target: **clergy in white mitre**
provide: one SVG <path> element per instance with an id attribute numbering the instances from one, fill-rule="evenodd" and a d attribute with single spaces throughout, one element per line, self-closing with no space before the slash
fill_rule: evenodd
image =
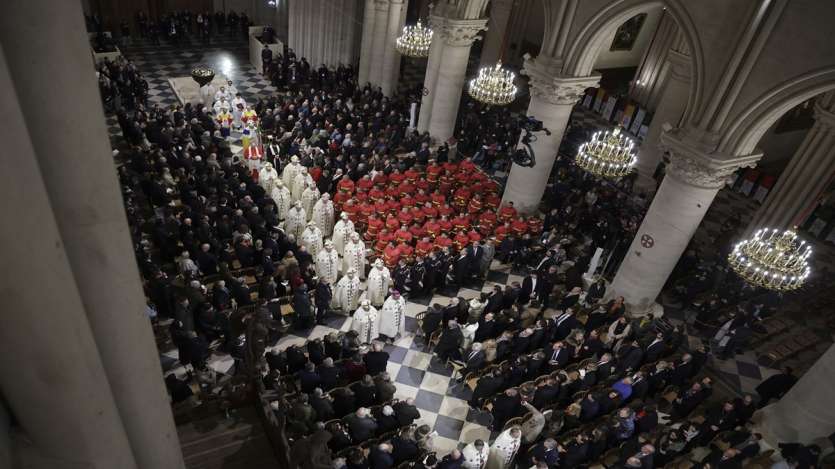
<path id="1" fill-rule="evenodd" d="M 295 178 L 298 174 L 304 167 L 300 164 L 298 156 L 294 155 L 290 157 L 290 163 L 286 165 L 282 172 L 282 179 L 285 186 L 291 188 Z"/>
<path id="2" fill-rule="evenodd" d="M 383 305 L 379 317 L 379 334 L 384 335 L 391 341 L 398 339 L 405 334 L 405 319 L 406 301 L 397 290 L 393 290 L 391 294 L 386 300 Z"/>
<path id="3" fill-rule="evenodd" d="M 513 426 L 500 434 L 491 446 L 487 463 L 486 469 L 508 469 L 513 467 L 513 462 L 521 443 L 521 437 L 522 433 L 519 427 Z"/>
<path id="4" fill-rule="evenodd" d="M 276 205 L 277 211 L 277 216 L 279 220 L 285 220 L 292 205 L 292 198 L 289 189 L 284 184 L 281 178 L 276 178 L 273 184 L 273 187 L 271 192 L 271 196 Z"/>
<path id="5" fill-rule="evenodd" d="M 267 194 L 271 195 L 276 182 L 279 178 L 278 172 L 276 171 L 271 163 L 267 162 L 262 168 L 259 173 L 258 180 L 259 185 L 264 188 Z"/>
<path id="6" fill-rule="evenodd" d="M 343 252 L 343 270 L 354 269 L 362 280 L 365 276 L 366 257 L 367 251 L 364 243 L 360 238 L 359 233 L 355 232 L 351 234 L 350 239 L 345 245 Z"/>
<path id="7" fill-rule="evenodd" d="M 378 335 L 377 325 L 378 327 L 378 313 L 376 308 L 372 306 L 370 300 L 363 300 L 362 304 L 355 312 L 352 319 L 351 329 L 357 332 L 360 343 L 371 343 Z"/>
<path id="8" fill-rule="evenodd" d="M 382 259 L 377 259 L 368 276 L 366 285 L 367 291 L 367 296 L 373 305 L 378 306 L 382 306 L 388 294 L 389 287 L 391 283 L 391 278 L 389 270 L 384 264 Z"/>
<path id="9" fill-rule="evenodd" d="M 342 212 L 339 219 L 334 226 L 332 238 L 336 249 L 340 255 L 344 255 L 344 248 L 346 243 L 355 231 L 354 223 L 351 221 L 347 212 Z"/>
<path id="10" fill-rule="evenodd" d="M 480 439 L 478 439 L 469 444 L 462 449 L 462 454 L 465 460 L 462 464 L 463 469 L 484 469 L 488 459 L 490 448 L 488 444 Z"/>
<path id="11" fill-rule="evenodd" d="M 340 265 L 340 261 L 338 253 L 334 248 L 331 240 L 326 240 L 324 243 L 324 248 L 317 254 L 315 262 L 315 267 L 317 275 L 320 279 L 326 279 L 330 285 L 335 285 L 337 281 Z"/>
<path id="12" fill-rule="evenodd" d="M 311 176 L 309 175 L 306 167 L 302 166 L 298 173 L 296 175 L 293 181 L 291 188 L 291 193 L 294 200 L 302 200 L 302 195 L 309 184 L 314 184 Z"/>
<path id="13" fill-rule="evenodd" d="M 305 188 L 302 193 L 301 199 L 303 207 L 304 207 L 308 217 L 308 221 L 313 220 L 314 208 L 320 197 L 320 193 L 316 185 L 312 180 L 305 182 Z M 317 224 L 318 226 L 324 231 L 324 226 Z"/>
<path id="14" fill-rule="evenodd" d="M 313 257 L 315 260 L 323 245 L 323 238 L 321 230 L 316 226 L 315 222 L 307 222 L 307 225 L 301 234 L 300 239 L 300 245 L 305 246 L 307 250 Z"/>
<path id="15" fill-rule="evenodd" d="M 339 281 L 336 285 L 332 300 L 331 307 L 336 310 L 340 310 L 346 313 L 353 311 L 358 307 L 361 290 L 361 283 L 359 277 L 354 270 L 348 270 L 344 276 Z"/>
<path id="16" fill-rule="evenodd" d="M 285 222 L 285 232 L 289 235 L 293 235 L 295 239 L 299 240 L 305 228 L 306 216 L 304 209 L 300 201 L 298 201 L 288 210 Z"/>
<path id="17" fill-rule="evenodd" d="M 324 236 L 329 237 L 333 234 L 333 230 L 335 218 L 335 213 L 333 203 L 330 199 L 330 194 L 325 193 L 318 199 L 313 208 L 313 213 L 312 220 L 316 222 L 318 226 L 322 229 Z M 316 191 L 318 194 L 318 189 Z"/>

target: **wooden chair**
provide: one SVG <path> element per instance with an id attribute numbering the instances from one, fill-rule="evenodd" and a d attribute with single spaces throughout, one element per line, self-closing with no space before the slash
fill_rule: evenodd
<path id="1" fill-rule="evenodd" d="M 503 431 L 507 430 L 515 426 L 519 426 L 523 423 L 524 419 L 523 417 L 515 417 L 508 420 L 507 421 L 503 427 Z"/>
<path id="2" fill-rule="evenodd" d="M 430 352 L 438 343 L 440 339 L 440 337 L 442 333 L 442 329 L 441 329 L 434 331 L 431 335 L 428 344 L 428 345 Z"/>

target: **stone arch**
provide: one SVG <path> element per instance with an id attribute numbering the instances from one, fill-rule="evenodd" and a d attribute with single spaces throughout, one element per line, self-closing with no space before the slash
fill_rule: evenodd
<path id="1" fill-rule="evenodd" d="M 665 7 L 671 15 L 680 29 L 687 44 L 692 62 L 691 72 L 692 76 L 690 93 L 683 121 L 696 109 L 703 93 L 704 71 L 704 62 L 703 49 L 695 26 L 681 0 L 617 0 L 601 10 L 589 20 L 572 42 L 566 55 L 566 61 L 563 69 L 565 76 L 589 76 L 593 71 L 594 64 L 601 51 L 606 45 L 606 41 L 621 24 L 633 16 L 658 7 Z"/>
<path id="2" fill-rule="evenodd" d="M 764 93 L 735 117 L 720 141 L 719 151 L 736 156 L 748 155 L 754 153 L 757 145 L 766 131 L 782 116 L 792 108 L 813 97 L 835 88 L 835 67 L 830 67 L 806 73 L 780 84 Z"/>

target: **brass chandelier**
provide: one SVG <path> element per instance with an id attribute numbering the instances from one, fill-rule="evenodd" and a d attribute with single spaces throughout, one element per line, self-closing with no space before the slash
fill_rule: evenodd
<path id="1" fill-rule="evenodd" d="M 735 272 L 747 282 L 753 285 L 772 290 L 781 291 L 789 291 L 802 287 L 810 273 L 808 259 L 812 251 L 805 241 L 798 241 L 796 232 L 792 230 L 780 231 L 768 228 L 757 231 L 752 238 L 737 243 L 728 258 L 729 265 Z"/>
<path id="2" fill-rule="evenodd" d="M 402 35 L 397 37 L 395 46 L 397 51 L 406 56 L 418 58 L 424 58 L 428 56 L 434 32 L 428 27 L 423 25 L 419 20 L 414 26 L 404 26 Z"/>
<path id="3" fill-rule="evenodd" d="M 511 103 L 515 98 L 517 91 L 516 85 L 514 84 L 515 74 L 509 70 L 501 68 L 501 60 L 492 67 L 484 67 L 480 69 L 477 77 L 470 80 L 468 92 L 471 97 L 483 103 L 491 105 L 505 105 Z"/>
<path id="4" fill-rule="evenodd" d="M 576 164 L 588 172 L 600 177 L 609 178 L 620 178 L 630 173 L 635 165 L 637 158 L 634 148 L 634 141 L 622 133 L 618 127 L 612 130 L 602 133 L 598 131 L 593 135 L 591 140 L 581 145 L 576 158 Z"/>

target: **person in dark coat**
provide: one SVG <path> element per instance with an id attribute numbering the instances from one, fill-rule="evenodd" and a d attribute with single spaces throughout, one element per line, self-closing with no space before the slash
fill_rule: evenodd
<path id="1" fill-rule="evenodd" d="M 442 362 L 446 362 L 449 359 L 460 360 L 460 352 L 459 348 L 463 339 L 463 335 L 456 321 L 450 321 L 447 328 L 443 332 L 440 337 L 439 341 L 435 348 L 435 354 Z"/>
<path id="2" fill-rule="evenodd" d="M 460 469 L 465 461 L 465 459 L 462 454 L 458 449 L 454 449 L 451 453 L 443 457 L 441 461 L 437 463 L 436 469 Z"/>
<path id="3" fill-rule="evenodd" d="M 458 286 L 465 286 L 468 280 L 470 272 L 470 259 L 467 254 L 466 250 L 462 250 L 458 255 L 453 264 L 453 273 L 455 281 Z"/>
<path id="4" fill-rule="evenodd" d="M 397 402 L 392 406 L 399 424 L 402 427 L 410 425 L 416 420 L 420 418 L 420 412 L 414 404 L 414 399 L 408 398 L 405 400 Z"/>
<path id="5" fill-rule="evenodd" d="M 391 378 L 388 373 L 384 372 L 375 377 L 375 382 L 377 401 L 379 403 L 384 403 L 392 400 L 396 391 L 396 386 L 391 382 Z"/>
<path id="6" fill-rule="evenodd" d="M 333 467 L 333 461 L 328 446 L 333 437 L 331 433 L 323 429 L 317 431 L 310 436 L 299 441 L 292 445 L 290 451 L 290 469 L 329 469 Z"/>
<path id="7" fill-rule="evenodd" d="M 538 281 L 537 274 L 533 270 L 530 274 L 524 277 L 522 283 L 517 299 L 517 303 L 524 306 L 528 304 L 532 298 L 537 287 Z"/>
<path id="8" fill-rule="evenodd" d="M 486 362 L 486 354 L 482 349 L 482 344 L 478 342 L 474 342 L 471 347 L 471 351 L 462 357 L 465 364 L 465 366 L 460 372 L 460 376 L 459 381 L 463 381 L 464 377 L 469 373 L 478 371 L 483 367 Z"/>
<path id="9" fill-rule="evenodd" d="M 377 424 L 371 416 L 369 409 L 362 407 L 355 412 L 343 418 L 348 426 L 353 442 L 362 442 L 373 437 L 377 428 Z"/>
<path id="10" fill-rule="evenodd" d="M 442 309 L 439 304 L 435 304 L 427 310 L 422 322 L 421 329 L 427 341 L 431 337 L 432 333 L 438 329 L 441 323 L 443 316 Z"/>
<path id="11" fill-rule="evenodd" d="M 797 381 L 797 379 L 793 374 L 793 369 L 789 367 L 785 367 L 782 372 L 771 376 L 760 383 L 755 389 L 760 398 L 756 408 L 761 408 L 768 404 L 773 399 L 780 399 L 786 394 Z"/>
<path id="12" fill-rule="evenodd" d="M 317 369 L 317 373 L 320 378 L 320 385 L 323 390 L 327 391 L 334 388 L 338 385 L 340 377 L 340 372 L 338 368 L 334 366 L 333 359 L 329 357 L 323 358 L 322 364 Z"/>
<path id="13" fill-rule="evenodd" d="M 333 400 L 333 407 L 336 416 L 344 416 L 353 413 L 357 407 L 354 394 L 350 389 L 338 388 L 331 393 Z"/>
<path id="14" fill-rule="evenodd" d="M 304 283 L 295 289 L 293 300 L 293 306 L 296 316 L 296 321 L 295 325 L 297 329 L 304 330 L 311 329 L 313 326 L 313 313 L 306 285 Z"/>
<path id="15" fill-rule="evenodd" d="M 324 324 L 324 319 L 329 310 L 333 294 L 331 286 L 326 278 L 320 278 L 316 286 L 314 297 L 315 297 L 316 315 L 316 322 L 319 324 Z"/>
<path id="16" fill-rule="evenodd" d="M 494 399 L 492 411 L 493 419 L 492 425 L 494 430 L 501 430 L 507 420 L 520 415 L 523 409 L 518 391 L 512 388 L 507 390 Z"/>
<path id="17" fill-rule="evenodd" d="M 393 450 L 392 454 L 395 460 L 395 464 L 398 464 L 415 459 L 419 453 L 419 448 L 413 436 L 413 430 L 409 428 L 405 428 L 396 436 L 391 439 Z"/>
<path id="18" fill-rule="evenodd" d="M 486 340 L 495 338 L 497 334 L 497 326 L 493 313 L 487 313 L 482 315 L 478 322 L 479 326 L 476 331 L 474 338 L 474 342 L 483 342 Z"/>
<path id="19" fill-rule="evenodd" d="M 378 425 L 377 436 L 399 429 L 399 423 L 395 417 L 393 408 L 386 404 L 385 406 L 372 409 L 372 414 Z"/>
<path id="20" fill-rule="evenodd" d="M 316 412 L 317 420 L 324 422 L 333 419 L 335 415 L 331 400 L 328 395 L 325 394 L 321 388 L 316 388 L 311 395 L 309 402 L 314 411 Z"/>
<path id="21" fill-rule="evenodd" d="M 552 377 L 548 377 L 545 381 L 540 384 L 536 389 L 533 400 L 532 405 L 538 409 L 541 409 L 546 406 L 556 402 L 556 398 L 559 396 L 560 390 L 560 386 L 558 381 Z"/>
<path id="22" fill-rule="evenodd" d="M 380 443 L 380 444 L 372 448 L 369 455 L 369 463 L 371 469 L 389 469 L 395 466 L 394 458 L 392 454 L 393 450 L 392 445 L 385 443 Z"/>
<path id="23" fill-rule="evenodd" d="M 373 376 L 386 371 L 387 364 L 389 358 L 389 354 L 383 350 L 382 344 L 378 343 L 374 343 L 371 351 L 367 352 L 363 359 L 365 363 L 367 373 Z"/>
<path id="24" fill-rule="evenodd" d="M 370 375 L 365 375 L 361 381 L 353 383 L 350 388 L 354 393 L 357 405 L 361 407 L 369 407 L 375 405 L 376 395 L 376 387 L 374 382 Z"/>
<path id="25" fill-rule="evenodd" d="M 300 388 L 301 392 L 308 394 L 321 385 L 321 379 L 315 370 L 315 365 L 311 362 L 306 362 L 304 370 L 298 372 L 298 376 L 300 383 Z"/>
<path id="26" fill-rule="evenodd" d="M 620 358 L 618 366 L 618 370 L 622 373 L 629 370 L 635 370 L 639 368 L 642 362 L 644 353 L 638 344 L 636 340 L 628 344 L 624 344 L 618 352 Z"/>
<path id="27" fill-rule="evenodd" d="M 491 372 L 482 376 L 478 379 L 476 387 L 469 402 L 470 407 L 480 408 L 482 404 L 483 400 L 496 394 L 502 387 L 504 380 L 497 372 Z"/>

